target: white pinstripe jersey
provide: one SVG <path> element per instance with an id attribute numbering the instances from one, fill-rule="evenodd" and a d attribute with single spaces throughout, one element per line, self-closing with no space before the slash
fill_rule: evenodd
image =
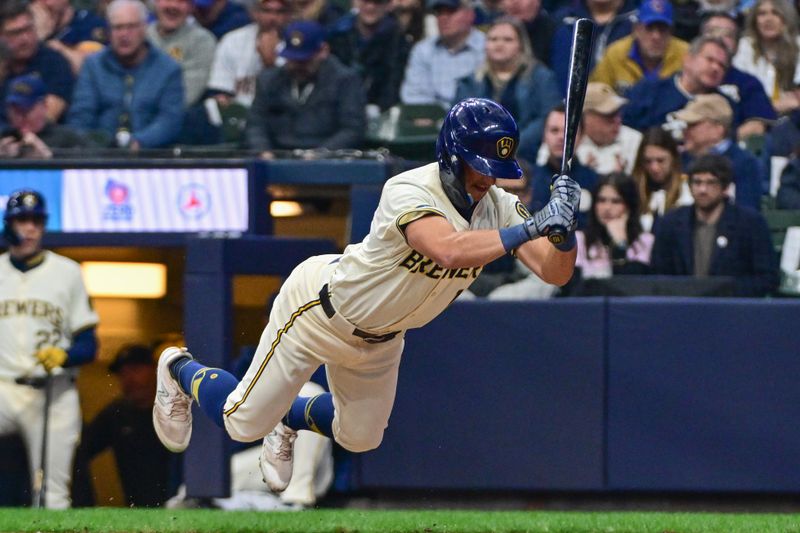
<path id="1" fill-rule="evenodd" d="M 12 266 L 8 252 L 0 256 L 0 378 L 13 378 L 26 374 L 35 367 L 35 375 L 44 375 L 44 371 L 36 362 L 34 355 L 39 348 L 49 345 L 58 346 L 64 349 L 69 349 L 73 334 L 97 323 L 98 317 L 91 307 L 78 263 L 49 251 L 44 251 L 41 264 L 24 273 Z"/>
<path id="2" fill-rule="evenodd" d="M 458 294 L 469 286 L 479 274 L 482 267 L 472 268 L 445 269 L 411 248 L 405 240 L 404 228 L 408 223 L 428 215 L 444 216 L 458 231 L 501 228 L 520 223 L 529 215 L 516 196 L 494 186 L 477 204 L 470 221 L 464 219 L 448 199 L 442 187 L 437 162 L 395 176 L 386 182 L 368 234 L 362 242 L 347 247 L 330 280 L 331 300 L 336 310 L 357 327 L 375 333 L 380 333 L 421 327 L 440 314 Z"/>

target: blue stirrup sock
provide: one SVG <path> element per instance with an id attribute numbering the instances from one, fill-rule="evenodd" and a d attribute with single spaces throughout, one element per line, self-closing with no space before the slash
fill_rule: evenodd
<path id="1" fill-rule="evenodd" d="M 170 370 L 184 392 L 192 396 L 206 415 L 210 418 L 220 427 L 224 429 L 223 408 L 229 394 L 235 389 L 239 382 L 233 375 L 223 369 L 207 367 L 189 358 L 180 358 L 170 366 Z"/>
<path id="2" fill-rule="evenodd" d="M 331 393 L 323 393 L 312 397 L 297 397 L 294 401 L 289 411 L 282 421 L 286 425 L 292 429 L 297 430 L 309 430 L 333 439 L 333 435 L 332 424 L 334 416 L 334 407 Z"/>

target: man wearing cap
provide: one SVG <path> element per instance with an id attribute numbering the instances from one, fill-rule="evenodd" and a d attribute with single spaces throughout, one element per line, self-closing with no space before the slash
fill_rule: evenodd
<path id="1" fill-rule="evenodd" d="M 402 81 L 410 47 L 396 19 L 390 11 L 390 0 L 354 0 L 355 12 L 342 18 L 331 28 L 328 40 L 333 54 L 343 63 L 360 73 L 367 96 L 367 102 L 385 110 L 399 103 L 399 89 Z"/>
<path id="2" fill-rule="evenodd" d="M 626 90 L 643 78 L 653 79 L 666 78 L 680 70 L 684 56 L 688 50 L 688 43 L 673 36 L 671 31 L 673 23 L 672 6 L 669 0 L 644 0 L 638 11 L 632 34 L 615 42 L 608 47 L 602 59 L 595 68 L 590 77 L 592 81 L 602 82 L 614 88 L 617 93 L 624 95 Z"/>
<path id="3" fill-rule="evenodd" d="M 329 51 L 324 28 L 314 21 L 295 21 L 286 26 L 284 45 L 280 55 L 287 63 L 277 68 L 264 70 L 258 77 L 255 99 L 248 115 L 246 134 L 247 143 L 252 148 L 264 151 L 268 158 L 272 150 L 312 149 L 321 148 L 331 150 L 360 147 L 366 127 L 365 105 L 366 99 L 361 82 L 356 72 L 342 65 Z"/>
<path id="4" fill-rule="evenodd" d="M 41 467 L 42 443 L 46 444 L 43 503 L 48 508 L 66 508 L 70 506 L 70 485 L 73 455 L 80 436 L 81 414 L 78 393 L 75 383 L 80 367 L 93 361 L 97 350 L 96 328 L 99 318 L 93 309 L 77 262 L 43 248 L 42 241 L 50 214 L 57 220 L 59 211 L 58 201 L 53 212 L 49 211 L 43 194 L 30 189 L 21 189 L 11 194 L 5 207 L 3 235 L 8 251 L 0 256 L 0 352 L 0 436 L 20 432 L 26 444 L 28 462 L 32 474 Z"/>
<path id="5" fill-rule="evenodd" d="M 216 47 L 216 39 L 212 33 L 203 27 L 188 20 L 193 8 L 193 0 L 154 0 L 156 20 L 147 27 L 147 38 L 155 46 L 178 62 L 181 67 L 187 107 L 196 103 L 205 91 Z"/>
<path id="6" fill-rule="evenodd" d="M 148 15 L 146 7 L 139 0 L 113 0 L 107 9 L 110 31 L 110 46 L 101 52 L 87 58 L 76 84 L 74 103 L 69 112 L 68 124 L 83 132 L 98 131 L 113 140 L 111 144 L 120 148 L 131 149 L 163 147 L 175 141 L 182 126 L 184 114 L 184 94 L 180 67 L 177 63 L 146 40 L 146 23 Z"/>
<path id="7" fill-rule="evenodd" d="M 408 104 L 440 104 L 445 108 L 449 108 L 455 96 L 458 80 L 473 73 L 485 59 L 485 35 L 473 27 L 475 12 L 470 0 L 428 0 L 428 7 L 436 16 L 439 35 L 427 38 L 414 45 L 411 51 L 400 93 L 402 102 Z"/>
<path id="8" fill-rule="evenodd" d="M 698 96 L 673 115 L 674 119 L 686 125 L 683 134 L 683 151 L 682 156 L 685 169 L 698 156 L 709 153 L 721 155 L 730 160 L 733 165 L 733 186 L 728 193 L 735 200 L 736 204 L 760 210 L 762 191 L 768 191 L 767 177 L 758 160 L 750 153 L 740 148 L 730 137 L 730 131 L 732 120 L 732 111 L 728 101 L 718 93 Z"/>
<path id="9" fill-rule="evenodd" d="M 38 74 L 44 83 L 47 93 L 45 100 L 48 118 L 55 122 L 59 121 L 71 100 L 74 80 L 70 65 L 66 58 L 58 52 L 43 44 L 37 37 L 32 9 L 28 3 L 22 0 L 5 0 L 0 7 L 0 40 L 10 49 L 9 76 L 14 77 L 26 74 Z M 0 99 L 4 100 L 8 86 L 7 82 L 0 84 Z M 2 123 L 4 117 L 0 117 Z"/>
<path id="10" fill-rule="evenodd" d="M 129 344 L 120 348 L 108 370 L 118 378 L 122 394 L 100 411 L 84 429 L 76 459 L 80 469 L 85 471 L 91 459 L 108 448 L 113 450 L 125 498 L 125 506 L 154 507 L 163 505 L 171 494 L 170 489 L 171 458 L 169 453 L 160 444 L 151 423 L 153 401 L 156 389 L 156 364 L 150 348 L 139 344 Z"/>
<path id="11" fill-rule="evenodd" d="M 554 71 L 562 91 L 566 94 L 569 71 L 570 57 L 574 22 L 580 18 L 589 18 L 596 24 L 593 37 L 592 55 L 589 66 L 590 71 L 600 61 L 608 46 L 612 43 L 631 34 L 636 10 L 636 0 L 579 0 L 555 12 L 554 18 L 557 22 L 557 28 L 553 38 L 550 64 Z"/>
<path id="12" fill-rule="evenodd" d="M 779 281 L 777 260 L 768 226 L 763 216 L 759 212 L 728 202 L 726 190 L 731 181 L 732 168 L 729 159 L 717 154 L 706 154 L 697 158 L 688 169 L 690 191 L 694 199 L 694 205 L 682 206 L 667 212 L 655 227 L 655 239 L 651 257 L 651 266 L 655 274 L 703 277 L 714 276 L 734 276 L 734 295 L 742 297 L 763 297 L 775 291 Z"/>
<path id="13" fill-rule="evenodd" d="M 277 56 L 277 48 L 281 39 L 281 32 L 290 19 L 290 9 L 288 0 L 249 0 L 249 10 L 254 22 L 225 35 L 217 46 L 208 83 L 208 89 L 220 105 L 224 106 L 234 101 L 246 107 L 251 106 L 255 93 L 256 78 L 263 69 L 283 64 L 283 60 Z"/>
<path id="14" fill-rule="evenodd" d="M 53 124 L 48 118 L 45 100 L 47 95 L 45 85 L 37 75 L 24 75 L 11 80 L 5 100 L 5 108 L 10 126 L 0 134 L 0 158 L 48 159 L 58 154 L 58 149 L 68 149 L 82 147 L 89 144 L 82 136 L 72 129 L 64 125 Z"/>
<path id="15" fill-rule="evenodd" d="M 622 124 L 622 107 L 628 100 L 617 95 L 609 85 L 592 81 L 587 87 L 582 118 L 583 136 L 576 149 L 576 155 L 583 164 L 592 168 L 599 174 L 607 174 L 613 172 L 623 172 L 631 174 L 635 158 L 642 136 L 640 132 Z"/>
<path id="16" fill-rule="evenodd" d="M 228 33 L 244 26 L 251 22 L 250 18 L 245 8 L 238 3 L 230 0 L 194 0 L 194 17 L 201 25 L 210 31 L 218 40 Z"/>
<path id="17" fill-rule="evenodd" d="M 582 133 L 580 140 L 576 140 L 576 157 L 582 164 L 592 169 L 598 174 L 607 174 L 613 172 L 631 173 L 634 161 L 642 136 L 640 132 L 622 124 L 622 108 L 627 103 L 627 99 L 620 97 L 606 83 L 590 82 L 587 86 L 582 118 Z M 547 143 L 543 143 L 537 155 L 537 162 L 541 163 L 551 156 Z"/>

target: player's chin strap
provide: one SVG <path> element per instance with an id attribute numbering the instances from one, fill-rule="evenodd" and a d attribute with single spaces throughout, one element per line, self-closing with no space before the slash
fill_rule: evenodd
<path id="1" fill-rule="evenodd" d="M 19 235 L 15 232 L 13 230 L 8 220 L 4 221 L 3 236 L 7 243 L 12 246 L 17 246 L 22 243 Z"/>
<path id="2" fill-rule="evenodd" d="M 453 205 L 466 220 L 470 220 L 472 209 L 474 202 L 473 198 L 466 191 L 463 180 L 456 177 L 452 171 L 448 170 L 444 170 L 440 168 L 439 175 L 445 193 Z"/>

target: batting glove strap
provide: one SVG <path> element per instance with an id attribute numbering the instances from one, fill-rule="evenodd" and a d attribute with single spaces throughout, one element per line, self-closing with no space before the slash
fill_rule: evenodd
<path id="1" fill-rule="evenodd" d="M 554 176 L 551 189 L 551 198 L 559 198 L 563 201 L 568 203 L 572 206 L 573 210 L 577 212 L 580 204 L 581 192 L 581 186 L 573 179 L 567 175 L 561 175 L 559 176 Z"/>
<path id="2" fill-rule="evenodd" d="M 52 346 L 48 346 L 39 350 L 35 355 L 40 364 L 49 372 L 59 367 L 63 366 L 67 359 L 67 352 L 61 348 Z"/>
<path id="3" fill-rule="evenodd" d="M 527 219 L 526 222 L 507 228 L 503 228 L 499 229 L 501 241 L 506 252 L 508 253 L 517 248 L 532 238 L 529 230 L 527 227 Z"/>

